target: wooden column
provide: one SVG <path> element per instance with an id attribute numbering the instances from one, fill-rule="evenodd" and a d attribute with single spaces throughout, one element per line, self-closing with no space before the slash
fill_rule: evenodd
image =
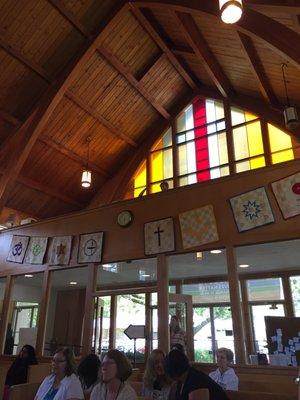
<path id="1" fill-rule="evenodd" d="M 286 317 L 295 317 L 294 311 L 292 294 L 291 290 L 290 281 L 288 276 L 284 276 L 283 278 L 282 276 L 282 282 L 284 295 L 285 303 L 285 309 Z"/>
<path id="2" fill-rule="evenodd" d="M 253 332 L 251 321 L 250 308 L 249 310 L 248 295 L 246 281 L 245 279 L 241 279 L 240 282 L 241 291 L 242 303 L 243 316 L 245 340 L 246 352 L 247 357 L 246 359 L 248 360 L 249 355 L 255 353 L 254 343 Z"/>
<path id="3" fill-rule="evenodd" d="M 172 147 L 173 167 L 173 176 L 174 188 L 179 187 L 179 176 L 178 178 L 179 172 L 178 152 L 178 148 L 176 138 L 176 119 L 174 119 L 171 125 L 172 135 Z"/>
<path id="4" fill-rule="evenodd" d="M 117 301 L 117 297 L 116 295 L 112 295 L 111 297 L 110 314 L 110 322 L 109 341 L 109 349 L 113 349 L 115 347 L 116 333 L 116 321 Z"/>
<path id="5" fill-rule="evenodd" d="M 6 283 L 2 310 L 2 315 L 0 327 L 0 346 L 1 354 L 3 354 L 6 336 L 6 332 L 8 319 L 8 314 L 10 302 L 13 280 L 12 276 L 8 275 L 6 279 Z"/>
<path id="6" fill-rule="evenodd" d="M 169 279 L 167 259 L 166 259 L 165 255 L 157 255 L 157 272 L 158 294 L 158 347 L 168 354 L 170 346 L 169 327 L 169 295 L 168 291 Z"/>
<path id="7" fill-rule="evenodd" d="M 270 143 L 269 138 L 267 122 L 265 120 L 261 120 L 261 125 L 263 144 L 264 148 L 265 160 L 266 166 L 268 166 L 272 165 L 272 160 Z"/>
<path id="8" fill-rule="evenodd" d="M 226 100 L 223 101 L 224 107 L 224 113 L 226 128 L 226 137 L 228 153 L 229 171 L 230 175 L 234 174 L 235 172 L 235 162 L 234 149 L 233 132 L 232 128 L 231 111 L 230 103 Z"/>
<path id="9" fill-rule="evenodd" d="M 146 293 L 145 296 L 145 360 L 147 360 L 150 353 L 151 345 L 151 333 L 152 329 L 151 312 L 151 307 L 150 309 L 151 303 L 151 293 Z"/>
<path id="10" fill-rule="evenodd" d="M 232 314 L 233 333 L 234 339 L 234 345 L 235 351 L 236 363 L 241 364 L 245 364 L 245 345 L 244 347 L 245 339 L 243 325 L 242 312 L 240 298 L 239 282 L 237 270 L 237 266 L 235 253 L 235 249 L 231 246 L 227 246 L 226 249 L 227 260 L 228 276 Z"/>
<path id="11" fill-rule="evenodd" d="M 91 352 L 92 343 L 93 321 L 94 303 L 94 299 L 93 295 L 95 291 L 96 282 L 97 276 L 97 268 L 96 264 L 92 263 L 88 265 L 88 279 L 85 296 L 84 322 L 83 327 L 82 355 L 85 356 Z"/>
<path id="12" fill-rule="evenodd" d="M 42 294 L 42 298 L 39 311 L 38 324 L 37 334 L 36 347 L 36 353 L 39 358 L 43 355 L 44 341 L 46 328 L 47 318 L 47 314 L 49 302 L 51 286 L 51 274 L 48 267 L 44 272 L 43 279 Z"/>

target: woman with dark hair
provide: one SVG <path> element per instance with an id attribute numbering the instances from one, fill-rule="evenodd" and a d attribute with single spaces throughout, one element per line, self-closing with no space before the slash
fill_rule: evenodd
<path id="1" fill-rule="evenodd" d="M 132 368 L 130 363 L 124 354 L 117 350 L 113 349 L 107 352 L 101 364 L 102 382 L 95 386 L 91 394 L 90 400 L 137 400 L 137 396 L 134 390 L 126 381 L 132 373 Z"/>
<path id="2" fill-rule="evenodd" d="M 24 345 L 15 361 L 12 364 L 7 373 L 5 383 L 3 400 L 9 400 L 9 388 L 14 385 L 26 383 L 27 379 L 28 370 L 28 366 L 37 364 L 36 356 L 35 353 L 35 349 L 30 345 Z"/>
<path id="3" fill-rule="evenodd" d="M 159 349 L 153 350 L 148 358 L 144 375 L 143 384 L 143 395 L 146 400 L 152 400 L 156 399 L 163 400 L 168 400 L 171 384 L 171 379 L 167 375 L 165 371 L 164 365 L 165 355 L 163 351 Z"/>
<path id="4" fill-rule="evenodd" d="M 35 397 L 35 400 L 80 400 L 84 398 L 83 392 L 81 387 L 81 383 L 75 373 L 76 368 L 73 351 L 70 349 L 65 347 L 56 350 L 52 360 L 52 374 L 46 377 L 40 386 Z"/>
<path id="5" fill-rule="evenodd" d="M 203 389 L 208 389 L 209 395 L 209 400 L 228 400 L 226 394 L 222 388 L 217 384 L 206 374 L 190 366 L 188 359 L 185 354 L 178 350 L 172 350 L 167 356 L 165 361 L 166 371 L 176 382 L 174 397 L 175 400 L 206 400 L 205 394 L 203 393 Z"/>
<path id="6" fill-rule="evenodd" d="M 90 354 L 82 359 L 77 369 L 77 373 L 81 383 L 83 390 L 84 394 L 90 394 L 94 387 L 99 381 L 99 375 L 101 364 L 100 360 L 98 356 L 94 354 Z"/>

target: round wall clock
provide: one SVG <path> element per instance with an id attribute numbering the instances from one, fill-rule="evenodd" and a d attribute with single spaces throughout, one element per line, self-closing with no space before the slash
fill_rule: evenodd
<path id="1" fill-rule="evenodd" d="M 118 225 L 122 227 L 128 227 L 133 221 L 133 216 L 132 212 L 128 210 L 124 210 L 118 214 L 117 221 Z"/>

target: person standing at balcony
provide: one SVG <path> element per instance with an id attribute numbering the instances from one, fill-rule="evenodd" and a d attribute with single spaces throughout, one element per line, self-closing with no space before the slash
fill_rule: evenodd
<path id="1" fill-rule="evenodd" d="M 170 345 L 171 349 L 175 347 L 176 349 L 177 345 L 181 345 L 184 350 L 185 353 L 186 351 L 186 335 L 185 331 L 181 328 L 179 318 L 175 315 L 174 314 L 171 318 L 170 323 Z"/>
<path id="2" fill-rule="evenodd" d="M 221 348 L 217 350 L 217 362 L 218 368 L 214 371 L 209 374 L 209 376 L 225 390 L 238 390 L 239 381 L 234 369 L 228 366 L 233 362 L 233 353 L 230 349 L 226 348 Z"/>

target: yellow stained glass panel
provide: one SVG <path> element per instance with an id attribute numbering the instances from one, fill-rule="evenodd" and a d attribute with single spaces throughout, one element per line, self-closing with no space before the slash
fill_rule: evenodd
<path id="1" fill-rule="evenodd" d="M 234 150 L 235 156 L 235 160 L 243 159 L 249 157 L 248 143 L 246 126 L 242 126 L 237 128 L 233 129 Z"/>
<path id="2" fill-rule="evenodd" d="M 163 152 L 161 151 L 155 151 L 157 152 L 151 154 L 151 182 L 155 182 L 158 181 L 163 180 Z"/>
<path id="3" fill-rule="evenodd" d="M 135 188 L 134 191 L 134 196 L 135 198 L 138 197 L 145 188 L 146 187 L 138 187 L 140 188 Z M 147 191 L 145 190 L 142 195 L 145 196 L 147 193 Z"/>
<path id="4" fill-rule="evenodd" d="M 249 156 L 251 157 L 259 154 L 263 154 L 264 152 L 262 136 L 261 129 L 260 121 L 259 121 L 246 125 L 247 131 L 248 140 L 249 152 Z"/>
<path id="5" fill-rule="evenodd" d="M 228 163 L 228 156 L 227 145 L 226 134 L 225 132 L 218 135 L 218 141 L 219 159 L 219 164 L 224 164 Z"/>
<path id="6" fill-rule="evenodd" d="M 288 150 L 284 150 L 280 152 L 272 154 L 272 164 L 273 164 L 279 163 L 291 160 L 295 159 L 294 158 L 294 154 L 292 149 Z"/>
<path id="7" fill-rule="evenodd" d="M 264 167 L 266 165 L 265 162 L 265 157 L 263 156 L 259 157 L 256 157 L 250 160 L 250 164 L 251 170 L 254 169 Z"/>
<path id="8" fill-rule="evenodd" d="M 292 148 L 292 144 L 291 137 L 286 133 L 271 124 L 268 124 L 268 128 L 270 144 L 271 151 L 272 153 L 274 152 Z"/>
<path id="9" fill-rule="evenodd" d="M 134 187 L 137 188 L 144 186 L 146 186 L 146 162 L 144 161 L 139 168 L 134 178 Z"/>

